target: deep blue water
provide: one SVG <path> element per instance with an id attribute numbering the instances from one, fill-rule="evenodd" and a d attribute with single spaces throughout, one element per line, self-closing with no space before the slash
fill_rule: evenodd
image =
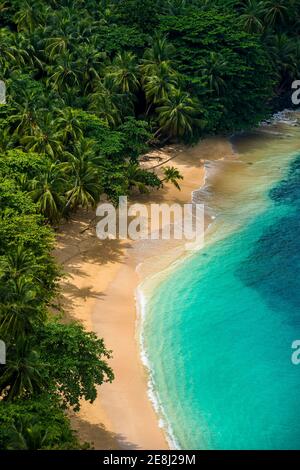
<path id="1" fill-rule="evenodd" d="M 259 192 L 265 192 L 264 197 L 257 198 L 257 214 L 252 204 L 248 222 L 222 239 L 216 241 L 186 260 L 161 282 L 149 299 L 145 327 L 145 345 L 153 370 L 153 378 L 165 416 L 180 447 L 184 449 L 300 449 L 300 367 L 291 363 L 291 343 L 300 336 L 300 158 L 294 155 L 280 174 L 285 176 L 270 187 L 260 181 Z M 242 206 L 236 212 L 241 214 L 250 209 Z M 228 220 L 235 212 L 228 214 Z"/>

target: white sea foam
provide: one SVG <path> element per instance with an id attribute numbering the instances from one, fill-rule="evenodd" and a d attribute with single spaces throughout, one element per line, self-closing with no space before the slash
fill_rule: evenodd
<path id="1" fill-rule="evenodd" d="M 263 121 L 260 123 L 260 127 L 265 128 L 263 127 L 271 126 L 277 123 L 286 124 L 291 126 L 295 126 L 299 125 L 299 122 L 297 118 L 297 112 L 299 112 L 299 110 L 297 110 L 285 109 L 281 111 L 276 113 L 268 120 Z"/>
<path id="2" fill-rule="evenodd" d="M 163 405 L 159 397 L 155 383 L 153 371 L 151 364 L 146 351 L 144 336 L 144 323 L 146 315 L 147 303 L 146 296 L 142 289 L 141 284 L 136 290 L 135 300 L 136 298 L 137 322 L 137 329 L 139 337 L 139 341 L 140 353 L 142 362 L 148 373 L 148 396 L 159 418 L 158 421 L 159 427 L 164 429 L 165 431 L 168 444 L 171 449 L 181 449 L 176 439 L 171 426 L 167 419 Z"/>

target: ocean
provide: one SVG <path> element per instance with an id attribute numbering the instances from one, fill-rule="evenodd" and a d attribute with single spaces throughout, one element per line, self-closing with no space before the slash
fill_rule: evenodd
<path id="1" fill-rule="evenodd" d="M 292 364 L 292 342 L 300 337 L 300 129 L 289 122 L 277 123 L 272 126 L 266 126 L 250 134 L 239 134 L 231 140 L 237 155 L 234 161 L 219 161 L 208 164 L 206 185 L 197 193 L 197 197 L 215 217 L 206 234 L 206 241 L 203 249 L 182 259 L 167 270 L 144 282 L 141 287 L 143 316 L 142 335 L 143 348 L 150 375 L 150 393 L 167 433 L 171 446 L 183 449 L 300 449 L 300 366 Z"/>

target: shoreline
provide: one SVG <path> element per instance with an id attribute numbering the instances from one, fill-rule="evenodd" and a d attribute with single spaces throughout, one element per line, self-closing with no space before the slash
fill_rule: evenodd
<path id="1" fill-rule="evenodd" d="M 145 345 L 143 326 L 145 319 L 149 313 L 147 311 L 147 305 L 156 287 L 159 286 L 160 281 L 170 277 L 180 264 L 185 262 L 191 256 L 196 252 L 190 253 L 178 254 L 166 267 L 161 270 L 154 269 L 152 275 L 148 276 L 138 285 L 136 293 L 137 301 L 137 311 L 139 312 L 140 330 L 140 344 L 142 361 L 148 372 L 148 391 L 149 397 L 164 429 L 171 449 L 181 449 L 180 445 L 172 428 L 172 424 L 169 422 L 168 417 L 164 408 L 164 402 L 161 401 L 154 378 L 153 370 L 153 366 L 147 354 L 147 349 Z M 228 140 L 232 146 L 232 158 L 220 158 L 213 161 L 207 159 L 204 164 L 204 172 L 202 186 L 192 192 L 192 201 L 197 200 L 197 193 L 200 192 L 200 201 L 207 188 L 210 189 L 211 177 L 214 181 L 214 165 L 216 166 L 219 173 L 222 177 L 223 170 L 220 166 L 224 165 L 240 164 L 244 166 L 247 165 L 240 158 L 240 153 L 231 140 Z M 214 222 L 217 215 L 211 215 L 215 212 L 211 212 L 209 216 L 210 220 L 206 220 L 205 229 L 206 234 Z M 282 136 L 282 130 L 276 121 L 271 126 L 279 129 L 272 133 L 277 136 Z M 258 129 L 257 133 L 264 133 L 264 129 Z M 215 194 L 215 186 L 210 194 Z M 288 134 L 291 138 L 293 134 Z M 212 209 L 209 207 L 208 213 Z M 269 130 L 268 134 L 272 134 Z M 212 169 L 212 176 L 210 172 Z"/>
<path id="2" fill-rule="evenodd" d="M 93 219 L 94 213 L 81 213 L 78 217 L 62 227 L 57 239 L 56 257 L 63 265 L 68 277 L 62 281 L 63 297 L 60 299 L 68 317 L 83 322 L 85 326 L 104 339 L 107 348 L 113 350 L 113 357 L 110 362 L 116 377 L 112 384 L 101 385 L 97 399 L 93 404 L 83 403 L 81 411 L 71 419 L 73 426 L 78 432 L 81 440 L 93 442 L 96 449 L 168 449 L 167 433 L 162 429 L 158 414 L 154 410 L 149 398 L 148 382 L 149 374 L 142 362 L 138 329 L 139 316 L 136 310 L 136 293 L 143 280 L 152 274 L 160 272 L 181 256 L 183 248 L 168 242 L 158 241 L 153 258 L 153 247 L 150 241 L 140 241 L 134 242 L 113 240 L 102 242 L 96 238 L 93 228 L 89 226 L 89 220 Z M 172 166 L 176 166 L 184 176 L 180 191 L 168 185 L 162 190 L 134 198 L 143 203 L 187 203 L 191 201 L 193 191 L 197 191 L 205 185 L 205 162 L 229 158 L 234 156 L 229 138 L 213 137 L 205 140 L 193 147 L 176 149 L 176 154 L 171 162 Z"/>
<path id="3" fill-rule="evenodd" d="M 169 259 L 165 266 L 158 270 L 155 268 L 152 273 L 140 280 L 141 282 L 137 285 L 135 293 L 136 303 L 138 340 L 140 347 L 140 355 L 142 363 L 146 369 L 147 377 L 148 396 L 157 415 L 158 419 L 159 425 L 163 430 L 170 449 L 177 450 L 181 449 L 174 432 L 165 412 L 164 406 L 159 397 L 153 374 L 153 367 L 147 353 L 147 349 L 145 345 L 144 324 L 147 314 L 147 307 L 148 299 L 145 290 L 152 293 L 161 280 L 171 276 L 178 266 L 203 248 L 202 247 L 189 252 L 184 249 L 185 242 L 180 242 L 180 250 L 174 250 L 173 259 Z M 197 194 L 206 190 L 207 182 L 210 178 L 209 171 L 209 163 L 213 162 L 217 163 L 223 161 L 228 162 L 232 160 L 236 157 L 236 153 L 229 138 L 228 143 L 231 147 L 232 151 L 230 155 L 214 160 L 204 160 L 202 164 L 202 181 L 199 187 L 195 189 L 191 192 L 190 199 L 193 202 L 197 202 Z M 204 233 L 204 237 L 215 220 L 216 216 L 212 214 L 206 208 L 205 212 Z M 135 270 L 139 271 L 140 265 Z"/>

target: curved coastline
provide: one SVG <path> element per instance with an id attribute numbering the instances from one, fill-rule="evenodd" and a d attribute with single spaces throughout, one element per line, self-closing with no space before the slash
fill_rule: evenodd
<path id="1" fill-rule="evenodd" d="M 68 276 L 63 282 L 63 294 L 62 304 L 69 316 L 83 322 L 87 328 L 104 338 L 108 348 L 113 350 L 113 358 L 111 362 L 116 378 L 113 383 L 103 385 L 96 401 L 92 404 L 83 402 L 81 411 L 73 420 L 73 427 L 77 429 L 82 440 L 93 441 L 96 449 L 161 449 L 178 446 L 170 428 L 163 431 L 161 425 L 167 426 L 166 420 L 157 407 L 155 412 L 149 398 L 149 375 L 145 366 L 146 356 L 141 357 L 141 344 L 139 320 L 144 313 L 144 307 L 137 312 L 137 303 L 140 285 L 153 275 L 164 276 L 186 259 L 183 248 L 178 245 L 169 245 L 169 255 L 166 254 L 166 245 L 157 244 L 153 257 L 154 247 L 150 241 L 142 242 L 119 241 L 101 242 L 96 238 L 94 229 L 89 223 L 94 218 L 94 213 L 81 213 L 63 227 L 58 237 L 56 256 L 61 261 Z M 210 163 L 205 171 L 204 163 L 218 160 L 220 170 L 224 169 L 224 158 L 229 165 L 226 178 L 231 178 L 231 173 L 240 164 L 230 140 L 219 137 L 212 137 L 201 142 L 194 147 L 169 150 L 177 153 L 171 164 L 177 166 L 185 177 L 180 192 L 168 185 L 161 191 L 138 197 L 138 201 L 146 204 L 167 202 L 172 203 L 177 202 L 186 203 L 191 200 L 192 195 L 206 188 L 206 194 L 210 194 L 210 176 L 206 172 L 213 169 L 214 165 Z M 209 233 L 209 243 L 214 237 L 216 224 L 211 223 Z M 218 221 L 218 216 L 214 220 L 215 212 L 208 215 L 207 222 Z M 216 184 L 222 184 L 222 178 L 216 180 Z"/>
<path id="2" fill-rule="evenodd" d="M 178 262 L 186 261 L 189 256 L 189 253 L 169 265 L 165 270 L 145 279 L 138 287 L 136 296 L 137 302 L 137 307 L 139 314 L 140 322 L 139 329 L 141 354 L 143 363 L 147 367 L 149 380 L 148 385 L 148 393 L 154 407 L 160 418 L 160 421 L 163 425 L 171 448 L 181 448 L 168 418 L 162 402 L 159 395 L 153 374 L 153 366 L 145 345 L 144 336 L 144 324 L 147 313 L 147 295 L 145 292 L 145 285 L 147 291 L 153 293 L 155 289 L 155 285 L 158 285 L 159 279 L 171 276 L 173 271 L 178 267 Z M 209 172 L 205 171 L 205 175 L 204 182 L 200 189 L 200 194 L 203 195 L 210 186 L 210 176 Z M 295 125 L 293 120 L 281 122 L 282 115 L 274 117 L 273 125 L 281 124 L 291 126 Z M 279 137 L 284 135 L 286 137 L 290 137 L 293 135 L 287 134 L 282 129 L 272 135 Z M 298 151 L 292 151 L 290 153 L 292 161 L 293 155 L 297 155 Z M 257 131 L 264 133 L 263 127 Z M 270 135 L 271 131 L 265 131 Z M 216 162 L 214 162 L 215 167 Z"/>
<path id="3" fill-rule="evenodd" d="M 81 321 L 99 336 L 104 338 L 107 347 L 113 351 L 113 357 L 110 362 L 116 377 L 112 384 L 104 384 L 96 401 L 92 405 L 83 401 L 81 411 L 72 421 L 82 440 L 93 441 L 96 449 L 110 449 L 115 448 L 128 449 L 163 449 L 168 447 L 164 431 L 159 427 L 158 418 L 149 399 L 147 383 L 148 379 L 146 370 L 141 361 L 136 325 L 137 314 L 136 310 L 135 291 L 141 281 L 136 272 L 136 267 L 143 262 L 141 276 L 146 277 L 153 272 L 153 266 L 149 267 L 146 261 L 156 254 L 155 272 L 160 271 L 174 260 L 174 256 L 180 248 L 171 243 L 170 248 L 173 255 L 165 260 L 165 242 L 155 244 L 155 252 L 150 240 L 145 242 L 117 241 L 101 242 L 96 238 L 94 228 L 88 226 L 94 214 L 82 213 L 63 227 L 57 238 L 57 247 L 55 254 L 62 263 L 68 276 L 62 283 L 63 298 L 62 305 L 70 317 Z M 175 202 L 186 203 L 190 201 L 192 191 L 199 188 L 203 183 L 203 163 L 205 159 L 213 160 L 232 155 L 231 146 L 227 139 L 222 137 L 211 137 L 192 147 L 171 148 L 169 152 L 177 152 L 171 164 L 177 166 L 184 176 L 180 191 L 168 184 L 163 190 L 138 197 L 138 201 L 146 204 L 167 202 L 171 204 Z"/>
<path id="4" fill-rule="evenodd" d="M 149 358 L 145 344 L 144 331 L 144 323 L 147 313 L 147 296 L 145 292 L 145 286 L 147 285 L 146 289 L 153 292 L 162 279 L 172 275 L 172 272 L 177 269 L 180 264 L 186 261 L 190 257 L 204 248 L 202 247 L 194 251 L 188 252 L 183 249 L 174 254 L 174 258 L 163 270 L 148 276 L 140 282 L 136 289 L 135 294 L 137 317 L 137 328 L 140 351 L 141 361 L 147 371 L 147 376 L 148 396 L 158 417 L 159 426 L 163 428 L 170 449 L 180 450 L 181 448 L 177 440 L 171 424 L 168 420 L 163 404 L 159 397 L 153 374 L 153 367 Z M 203 166 L 203 180 L 199 188 L 193 189 L 190 195 L 190 201 L 185 201 L 194 203 L 201 202 L 201 194 L 205 193 L 210 187 L 211 172 L 220 171 L 217 167 L 219 161 L 226 161 L 223 156 L 213 161 L 209 160 L 204 161 Z M 217 215 L 213 209 L 205 207 L 206 214 L 205 235 L 211 226 L 215 222 Z M 232 153 L 229 158 L 231 162 L 233 157 L 239 157 L 238 156 L 232 145 Z M 136 268 L 137 273 L 141 268 L 142 262 Z M 228 143 L 231 144 L 229 139 Z"/>

